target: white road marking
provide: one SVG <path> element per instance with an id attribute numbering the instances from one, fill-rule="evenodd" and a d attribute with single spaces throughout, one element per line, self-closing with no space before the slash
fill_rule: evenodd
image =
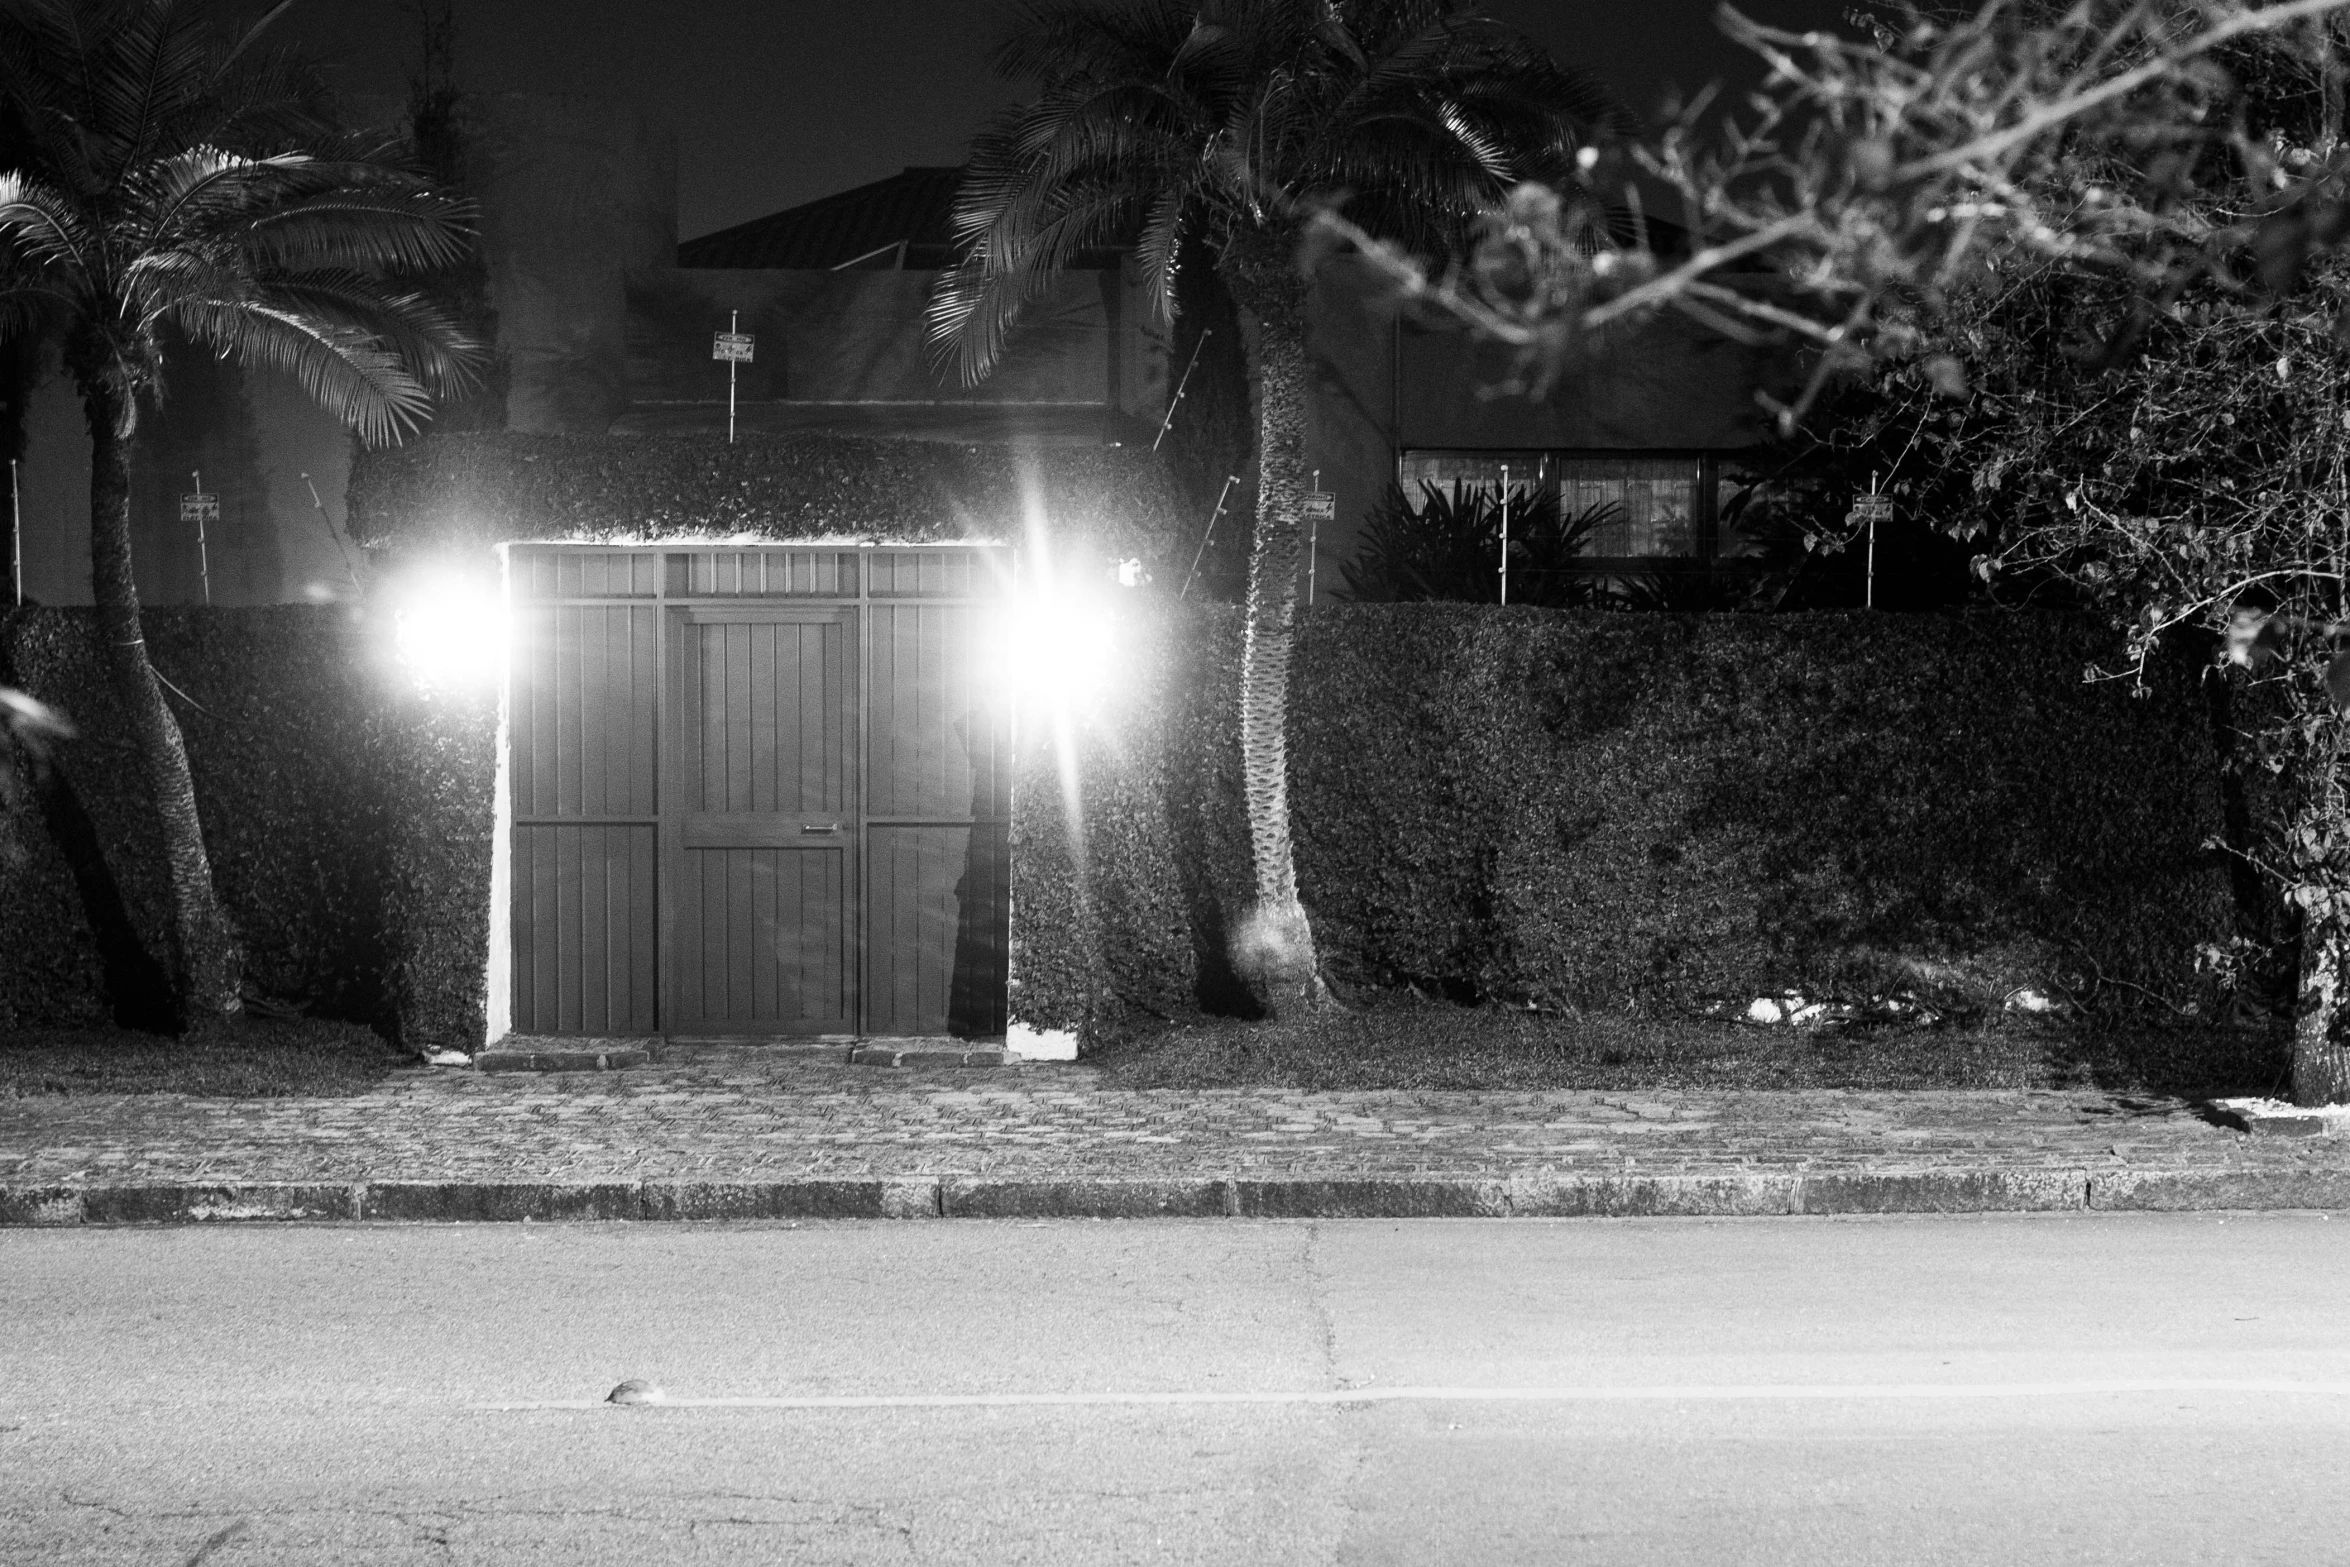
<path id="1" fill-rule="evenodd" d="M 1496 1388 L 1434 1386 L 1245 1392 L 1145 1391 L 804 1396 L 667 1397 L 641 1406 L 615 1406 L 602 1399 L 542 1400 L 477 1404 L 473 1409 L 504 1412 L 614 1408 L 875 1409 L 1058 1406 L 1333 1405 L 1416 1402 L 1507 1403 L 1701 1402 L 1795 1400 L 2043 1399 L 2153 1393 L 2207 1393 L 2350 1397 L 2350 1382 L 2277 1379 L 2191 1379 L 2137 1378 L 2040 1382 L 1755 1384 Z"/>

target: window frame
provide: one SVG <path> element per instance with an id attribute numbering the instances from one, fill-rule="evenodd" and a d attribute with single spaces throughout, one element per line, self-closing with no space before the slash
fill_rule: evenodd
<path id="1" fill-rule="evenodd" d="M 1712 571 L 1719 561 L 1722 450 L 1707 448 L 1649 448 L 1399 446 L 1394 449 L 1393 478 L 1399 489 L 1403 487 L 1406 461 L 1412 458 L 1488 459 L 1498 464 L 1506 458 L 1515 469 L 1518 459 L 1533 459 L 1538 465 L 1538 484 L 1547 489 L 1555 487 L 1563 461 L 1615 460 L 1625 462 L 1691 461 L 1697 465 L 1696 493 L 1693 498 L 1691 525 L 1692 550 L 1689 554 L 1587 555 L 1576 559 L 1575 570 L 1596 575 L 1621 575 L 1631 572 Z"/>

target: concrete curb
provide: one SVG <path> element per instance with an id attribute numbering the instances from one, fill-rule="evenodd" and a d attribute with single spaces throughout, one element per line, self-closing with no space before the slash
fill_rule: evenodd
<path id="1" fill-rule="evenodd" d="M 2093 1175 L 2081 1168 L 1962 1169 L 1647 1175 L 1522 1174 L 1491 1176 L 1183 1176 L 1163 1178 L 904 1176 L 841 1179 L 566 1181 L 401 1180 L 291 1183 L 154 1182 L 0 1186 L 0 1226 L 157 1225 L 271 1221 L 466 1223 L 585 1220 L 681 1221 L 819 1219 L 1240 1217 L 1245 1218 L 1689 1217 L 2016 1212 L 2350 1209 L 2350 1168 L 2133 1170 Z"/>

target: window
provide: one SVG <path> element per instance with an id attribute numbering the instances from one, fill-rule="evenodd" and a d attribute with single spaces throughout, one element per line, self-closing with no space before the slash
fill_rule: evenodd
<path id="1" fill-rule="evenodd" d="M 1595 560 L 1646 559 L 1709 559 L 1712 555 L 1718 461 L 1706 453 L 1608 453 L 1565 451 L 1416 451 L 1404 451 L 1399 460 L 1399 477 L 1408 501 L 1416 511 L 1424 502 L 1423 480 L 1443 487 L 1455 483 L 1498 486 L 1506 465 L 1513 490 L 1522 485 L 1556 490 L 1563 510 L 1570 514 L 1603 504 L 1616 508 L 1594 535 L 1588 554 Z"/>
<path id="2" fill-rule="evenodd" d="M 1545 455 L 1538 451 L 1493 451 L 1471 452 L 1406 451 L 1401 458 L 1399 476 L 1407 501 L 1415 513 L 1424 507 L 1426 496 L 1422 483 L 1433 483 L 1441 492 L 1457 482 L 1466 486 L 1498 486 L 1506 466 L 1513 487 L 1539 484 Z"/>

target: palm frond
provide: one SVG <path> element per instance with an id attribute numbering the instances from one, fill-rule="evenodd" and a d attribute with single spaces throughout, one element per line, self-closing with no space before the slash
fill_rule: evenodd
<path id="1" fill-rule="evenodd" d="M 276 187 L 289 159 L 254 160 L 207 145 L 198 144 L 128 172 L 121 184 L 129 221 L 141 230 L 137 243 L 146 246 L 181 243 L 207 218 L 232 217 L 266 199 L 265 190 Z"/>
<path id="2" fill-rule="evenodd" d="M 377 271 L 401 270 L 427 272 L 459 262 L 473 249 L 475 210 L 473 203 L 423 187 L 371 189 L 346 187 L 305 197 L 245 220 L 235 232 L 250 252 L 268 264 L 291 267 L 334 265 Z"/>
<path id="3" fill-rule="evenodd" d="M 292 7 L 294 0 L 278 0 L 277 4 L 248 26 L 245 30 L 226 50 L 220 62 L 222 70 L 230 67 L 255 44 L 263 33 Z"/>
<path id="4" fill-rule="evenodd" d="M 233 65 L 225 67 L 199 117 L 190 123 L 188 137 L 235 147 L 258 156 L 298 150 L 322 157 L 338 156 L 329 149 L 352 136 L 336 122 L 330 91 L 317 65 L 297 47 L 278 45 L 237 56 Z"/>
<path id="5" fill-rule="evenodd" d="M 374 333 L 330 325 L 251 299 L 191 299 L 180 301 L 170 314 L 190 340 L 237 358 L 242 363 L 290 372 L 310 397 L 373 446 L 394 444 L 419 428 L 432 409 L 431 395 Z"/>
<path id="6" fill-rule="evenodd" d="M 998 74 L 1009 78 L 1050 82 L 1078 78 L 1146 77 L 1165 66 L 1196 27 L 1192 8 L 1178 0 L 1148 0 L 1137 6 L 1106 5 L 1099 0 L 1058 0 L 1024 7 L 1013 30 L 991 51 L 990 62 Z"/>
<path id="7" fill-rule="evenodd" d="M 0 173 L 0 234 L 17 265 L 36 269 L 69 272 L 86 279 L 95 271 L 95 237 L 86 218 L 56 191 L 20 172 Z"/>
<path id="8" fill-rule="evenodd" d="M 207 99 L 217 76 L 199 8 L 182 0 L 142 0 L 122 9 L 100 68 L 90 77 L 95 123 L 106 128 L 109 156 L 106 164 L 118 177 L 155 159 L 174 127 Z"/>
<path id="9" fill-rule="evenodd" d="M 1105 183 L 1091 188 L 1062 186 L 1041 193 L 1036 219 L 1009 233 L 1003 250 L 984 237 L 955 268 L 941 276 L 926 310 L 926 333 L 934 365 L 953 368 L 968 385 L 983 380 L 1000 360 L 1010 334 L 1026 307 L 1049 291 L 1059 274 L 1080 254 L 1131 223 L 1138 192 Z"/>
<path id="10" fill-rule="evenodd" d="M 70 314 L 74 303 L 72 297 L 46 285 L 0 282 L 0 342 L 13 342 L 45 336 Z"/>
<path id="11" fill-rule="evenodd" d="M 422 293 L 391 288 L 378 279 L 358 272 L 324 270 L 262 279 L 256 296 L 308 320 L 374 336 L 383 343 L 433 396 L 444 401 L 477 388 L 488 357 L 485 347 L 470 336 L 445 309 Z"/>
<path id="12" fill-rule="evenodd" d="M 1032 184 L 1086 177 L 1106 168 L 1144 168 L 1181 162 L 1180 147 L 1193 136 L 1194 122 L 1179 103 L 1152 85 L 1115 84 L 1077 96 L 1051 99 L 1032 107 L 1020 116 L 1014 150 L 1023 182 Z"/>
<path id="13" fill-rule="evenodd" d="M 1137 258 L 1154 319 L 1162 327 L 1172 325 L 1176 314 L 1176 289 L 1178 262 L 1183 236 L 1184 192 L 1172 186 L 1153 196 L 1137 246 Z"/>
<path id="14" fill-rule="evenodd" d="M 952 217 L 962 259 L 936 286 L 927 313 L 932 351 L 974 380 L 995 364 L 1023 309 L 1080 250 L 1107 241 L 1134 242 L 1162 318 L 1171 313 L 1174 260 L 1186 230 L 1203 224 L 1213 232 L 1293 222 L 1298 199 L 1336 186 L 1351 190 L 1389 234 L 1455 240 L 1470 213 L 1530 170 L 1572 166 L 1572 148 L 1630 126 L 1613 97 L 1458 0 L 1034 0 L 992 58 L 1001 72 L 1036 84 L 1033 101 L 994 116 L 974 139 Z"/>

